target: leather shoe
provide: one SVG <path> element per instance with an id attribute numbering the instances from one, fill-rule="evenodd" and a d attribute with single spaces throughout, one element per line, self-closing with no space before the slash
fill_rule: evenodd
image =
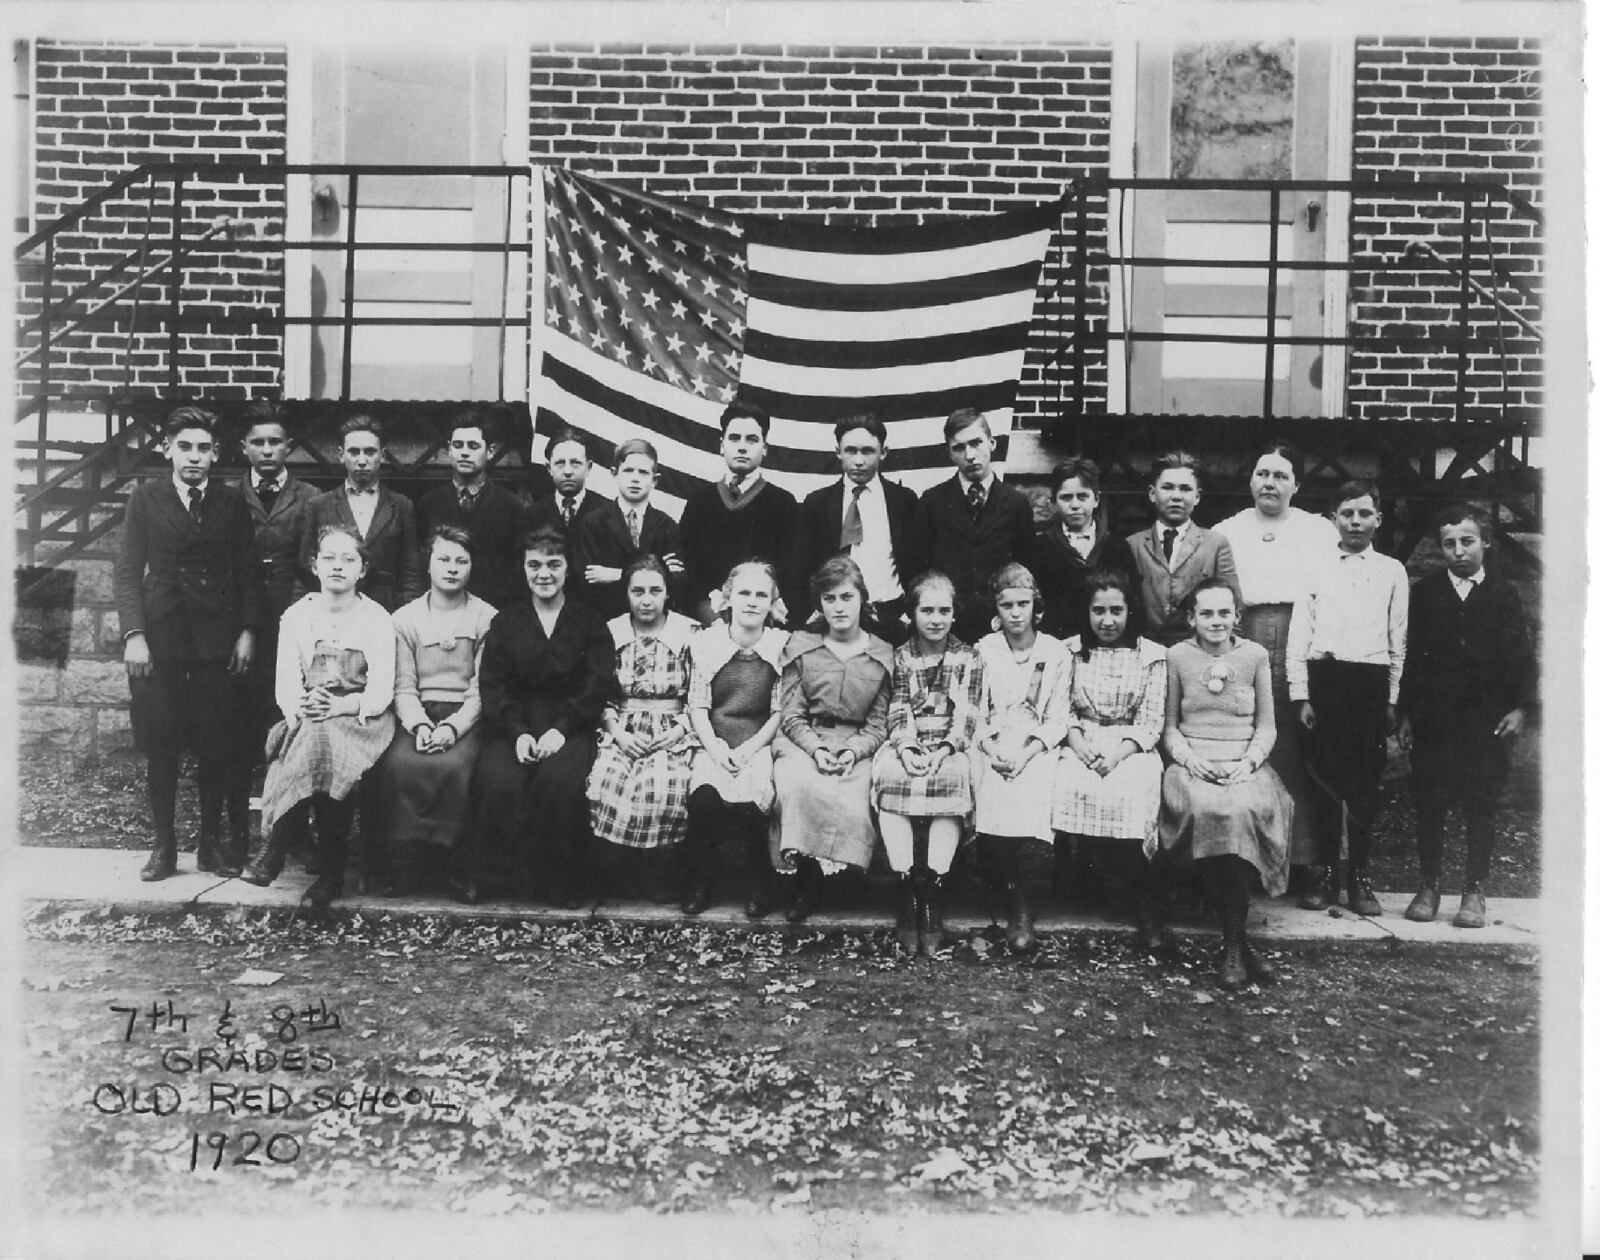
<path id="1" fill-rule="evenodd" d="M 702 882 L 692 885 L 686 892 L 681 903 L 681 908 L 684 914 L 691 917 L 700 915 L 709 907 L 711 898 L 708 885 Z"/>
<path id="2" fill-rule="evenodd" d="M 1348 891 L 1348 906 L 1355 914 L 1365 917 L 1378 917 L 1382 915 L 1382 907 L 1368 878 L 1363 874 L 1351 876 Z"/>
<path id="3" fill-rule="evenodd" d="M 1429 884 L 1423 886 L 1410 903 L 1404 913 L 1405 919 L 1415 922 L 1433 922 L 1439 909 L 1440 895 L 1436 885 Z"/>
<path id="4" fill-rule="evenodd" d="M 171 848 L 158 847 L 150 855 L 140 872 L 140 880 L 144 882 L 157 882 L 176 874 L 176 854 Z"/>
<path id="5" fill-rule="evenodd" d="M 1225 944 L 1223 956 L 1219 967 L 1218 980 L 1219 987 L 1225 991 L 1234 992 L 1244 989 L 1249 984 L 1249 975 L 1245 966 L 1242 945 L 1236 941 L 1230 941 Z"/>
<path id="6" fill-rule="evenodd" d="M 344 891 L 344 880 L 341 875 L 332 873 L 319 876 L 303 894 L 302 900 L 306 905 L 316 908 L 325 908 Z"/>
<path id="7" fill-rule="evenodd" d="M 1478 888 L 1468 888 L 1463 890 L 1460 905 L 1452 921 L 1453 925 L 1458 928 L 1482 928 L 1486 926 L 1487 920 L 1485 897 Z"/>
<path id="8" fill-rule="evenodd" d="M 1313 869 L 1311 881 L 1306 892 L 1297 903 L 1300 908 L 1311 911 L 1324 911 L 1338 902 L 1337 876 L 1333 867 L 1317 867 Z"/>
<path id="9" fill-rule="evenodd" d="M 1249 979 L 1256 984 L 1265 986 L 1275 983 L 1277 976 L 1276 970 L 1264 957 L 1257 953 L 1247 937 L 1242 940 L 1242 959 Z"/>

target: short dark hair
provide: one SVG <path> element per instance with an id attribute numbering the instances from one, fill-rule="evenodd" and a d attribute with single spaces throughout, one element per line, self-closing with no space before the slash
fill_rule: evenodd
<path id="1" fill-rule="evenodd" d="M 885 424 L 870 412 L 845 417 L 835 423 L 833 431 L 836 444 L 842 441 L 847 434 L 858 429 L 866 431 L 877 440 L 881 448 L 887 448 L 887 430 Z"/>
<path id="2" fill-rule="evenodd" d="M 1434 524 L 1434 533 L 1437 540 L 1445 526 L 1458 526 L 1471 521 L 1477 526 L 1481 537 L 1486 543 L 1493 540 L 1493 524 L 1488 513 L 1474 504 L 1463 502 L 1459 502 L 1448 506 L 1439 513 Z"/>
<path id="3" fill-rule="evenodd" d="M 947 444 L 954 439 L 957 434 L 976 423 L 982 425 L 987 436 L 993 439 L 993 432 L 984 413 L 973 407 L 962 407 L 953 412 L 946 421 L 943 427 L 944 442 Z"/>
<path id="4" fill-rule="evenodd" d="M 241 436 L 247 435 L 254 428 L 260 425 L 273 425 L 282 430 L 287 438 L 287 425 L 283 417 L 283 409 L 279 403 L 269 400 L 259 400 L 248 404 L 240 414 L 240 430 Z"/>
<path id="5" fill-rule="evenodd" d="M 859 592 L 864 612 L 868 597 L 864 576 L 856 562 L 847 556 L 839 555 L 826 560 L 811 576 L 809 590 L 813 606 L 820 607 L 822 595 L 838 586 L 851 584 Z"/>
<path id="6" fill-rule="evenodd" d="M 1152 464 L 1149 476 L 1149 482 L 1152 486 L 1157 483 L 1164 472 L 1182 469 L 1190 470 L 1194 475 L 1197 487 L 1203 488 L 1202 484 L 1203 478 L 1199 460 L 1192 453 L 1182 450 L 1173 450 L 1158 456 Z"/>
<path id="7" fill-rule="evenodd" d="M 204 431 L 216 442 L 219 434 L 220 422 L 216 414 L 197 406 L 185 405 L 173 410 L 168 416 L 164 425 L 164 435 L 170 439 L 183 430 L 196 429 Z"/>
<path id="8" fill-rule="evenodd" d="M 1218 577 L 1210 577 L 1200 582 L 1183 601 L 1183 608 L 1186 616 L 1192 614 L 1197 607 L 1199 595 L 1211 590 L 1224 590 L 1229 593 L 1236 613 L 1242 611 L 1239 593 L 1225 579 Z"/>
<path id="9" fill-rule="evenodd" d="M 732 421 L 741 418 L 749 418 L 755 420 L 765 441 L 770 429 L 771 417 L 765 408 L 749 400 L 737 398 L 725 408 L 719 420 L 719 431 L 725 435 Z"/>
<path id="10" fill-rule="evenodd" d="M 547 461 L 551 458 L 556 447 L 563 444 L 572 443 L 579 445 L 583 452 L 586 462 L 592 462 L 592 457 L 587 439 L 582 433 L 575 429 L 569 427 L 558 431 L 549 441 L 546 448 L 545 456 Z"/>
<path id="11" fill-rule="evenodd" d="M 423 551 L 430 559 L 435 542 L 445 541 L 463 548 L 472 560 L 477 561 L 478 548 L 469 529 L 462 525 L 451 523 L 441 523 L 432 530 L 425 541 Z"/>
<path id="12" fill-rule="evenodd" d="M 1270 455 L 1278 457 L 1287 462 L 1297 483 L 1304 482 L 1304 461 L 1298 451 L 1285 442 L 1268 443 L 1256 451 L 1250 466 L 1252 475 L 1256 465 L 1264 457 Z"/>
<path id="13" fill-rule="evenodd" d="M 526 531 L 522 539 L 521 552 L 537 551 L 550 555 L 558 555 L 564 558 L 568 555 L 568 543 L 561 531 L 551 526 L 541 525 Z"/>
<path id="14" fill-rule="evenodd" d="M 453 437 L 456 432 L 462 429 L 477 429 L 486 445 L 495 445 L 499 436 L 499 426 L 484 413 L 482 409 L 475 407 L 467 407 L 456 413 L 450 421 L 449 436 Z"/>
<path id="15" fill-rule="evenodd" d="M 622 587 L 625 594 L 632 577 L 637 573 L 647 571 L 659 574 L 669 591 L 668 603 L 670 604 L 670 590 L 673 579 L 663 560 L 651 553 L 642 553 L 624 567 L 622 574 Z"/>
<path id="16" fill-rule="evenodd" d="M 1077 625 L 1072 629 L 1080 638 L 1080 658 L 1087 661 L 1092 650 L 1101 644 L 1094 632 L 1090 610 L 1094 595 L 1102 589 L 1115 589 L 1123 594 L 1128 611 L 1128 618 L 1123 640 L 1130 644 L 1136 644 L 1145 631 L 1145 612 L 1137 585 L 1128 573 L 1119 568 L 1097 567 L 1085 576 L 1082 586 L 1084 597 L 1076 613 Z"/>
<path id="17" fill-rule="evenodd" d="M 1332 506 L 1335 511 L 1345 502 L 1363 497 L 1370 497 L 1376 509 L 1381 510 L 1381 501 L 1378 488 L 1375 482 L 1366 478 L 1354 478 L 1342 484 L 1335 492 L 1332 498 Z"/>
<path id="18" fill-rule="evenodd" d="M 1098 465 L 1088 457 L 1074 456 L 1063 460 L 1055 466 L 1051 473 L 1050 488 L 1052 497 L 1059 493 L 1066 481 L 1076 479 L 1098 495 L 1100 491 L 1100 471 Z"/>
<path id="19" fill-rule="evenodd" d="M 384 433 L 378 422 L 368 415 L 359 414 L 349 418 L 342 423 L 339 429 L 339 437 L 341 449 L 351 434 L 367 431 L 376 437 L 381 448 L 384 444 Z"/>

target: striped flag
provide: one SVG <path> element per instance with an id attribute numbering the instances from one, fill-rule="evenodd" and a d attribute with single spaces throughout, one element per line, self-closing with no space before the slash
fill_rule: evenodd
<path id="1" fill-rule="evenodd" d="M 633 436 L 649 436 L 663 456 L 659 500 L 672 512 L 692 490 L 723 475 L 718 417 L 735 394 L 764 406 L 773 417 L 765 473 L 800 497 L 839 476 L 831 425 L 844 416 L 871 410 L 889 427 L 888 471 L 918 490 L 950 474 L 941 434 L 945 418 L 962 405 L 982 409 L 1005 448 L 1042 259 L 1060 216 L 1059 204 L 940 224 L 875 228 L 833 227 L 774 218 L 742 218 L 627 190 L 563 170 L 543 168 L 546 315 L 534 401 L 537 432 L 546 437 L 568 424 L 594 437 L 597 462 L 605 462 L 614 444 Z"/>

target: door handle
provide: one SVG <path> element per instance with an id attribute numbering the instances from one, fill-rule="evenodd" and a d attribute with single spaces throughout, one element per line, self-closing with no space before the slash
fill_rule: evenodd
<path id="1" fill-rule="evenodd" d="M 321 182 L 314 187 L 312 195 L 313 205 L 313 222 L 320 230 L 331 231 L 337 223 L 339 214 L 339 198 L 337 190 L 331 182 Z"/>
<path id="2" fill-rule="evenodd" d="M 1316 233 L 1322 208 L 1320 201 L 1312 200 L 1305 205 L 1305 217 L 1306 227 L 1309 232 Z"/>

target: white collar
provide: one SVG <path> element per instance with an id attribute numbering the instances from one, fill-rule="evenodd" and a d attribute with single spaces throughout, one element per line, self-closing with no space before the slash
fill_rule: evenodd
<path id="1" fill-rule="evenodd" d="M 250 472 L 250 485 L 259 492 L 261 486 L 267 480 L 253 467 Z M 272 479 L 280 491 L 285 488 L 289 475 L 287 469 L 282 469 L 276 477 Z"/>
<path id="2" fill-rule="evenodd" d="M 866 483 L 860 485 L 861 495 L 857 499 L 876 493 L 880 493 L 881 479 L 880 475 L 874 474 L 873 478 Z M 841 483 L 841 488 L 847 499 L 858 486 L 846 476 Z"/>
<path id="3" fill-rule="evenodd" d="M 974 485 L 981 486 L 986 501 L 990 495 L 995 484 L 998 479 L 992 467 L 982 481 L 974 483 L 968 480 L 958 471 L 956 475 L 963 498 L 970 496 L 971 490 Z"/>
<path id="4" fill-rule="evenodd" d="M 348 497 L 365 496 L 377 496 L 379 488 L 378 483 L 374 482 L 369 489 L 363 490 L 356 487 L 347 479 L 343 488 Z"/>
<path id="5" fill-rule="evenodd" d="M 1341 545 L 1337 549 L 1340 560 L 1366 560 L 1375 552 L 1371 543 L 1359 552 L 1350 552 Z"/>
<path id="6" fill-rule="evenodd" d="M 680 613 L 669 611 L 662 626 L 653 637 L 675 651 L 680 651 L 687 647 L 692 636 L 699 628 L 697 623 Z M 607 624 L 615 647 L 619 649 L 638 639 L 630 614 L 624 613 L 610 620 Z"/>
<path id="7" fill-rule="evenodd" d="M 1175 526 L 1170 525 L 1159 519 L 1155 523 L 1156 536 L 1158 540 L 1164 536 L 1166 530 L 1171 529 L 1175 531 L 1174 543 L 1182 542 L 1194 526 L 1192 517 L 1179 525 Z"/>
<path id="8" fill-rule="evenodd" d="M 209 489 L 209 477 L 197 485 L 192 486 L 182 480 L 180 475 L 174 472 L 172 480 L 180 499 L 187 504 L 189 497 L 189 491 L 194 490 L 200 490 L 203 499 L 207 494 Z"/>
<path id="9" fill-rule="evenodd" d="M 1483 582 L 1485 575 L 1485 569 L 1481 568 L 1470 577 L 1464 578 L 1459 577 L 1452 571 L 1446 570 L 1452 585 L 1458 594 L 1464 599 L 1469 595 L 1472 589 Z"/>
<path id="10" fill-rule="evenodd" d="M 743 482 L 738 494 L 742 495 L 748 491 L 761 480 L 762 470 L 758 467 L 748 475 Z M 729 470 L 724 473 L 723 481 L 732 492 L 735 479 L 732 472 Z"/>

